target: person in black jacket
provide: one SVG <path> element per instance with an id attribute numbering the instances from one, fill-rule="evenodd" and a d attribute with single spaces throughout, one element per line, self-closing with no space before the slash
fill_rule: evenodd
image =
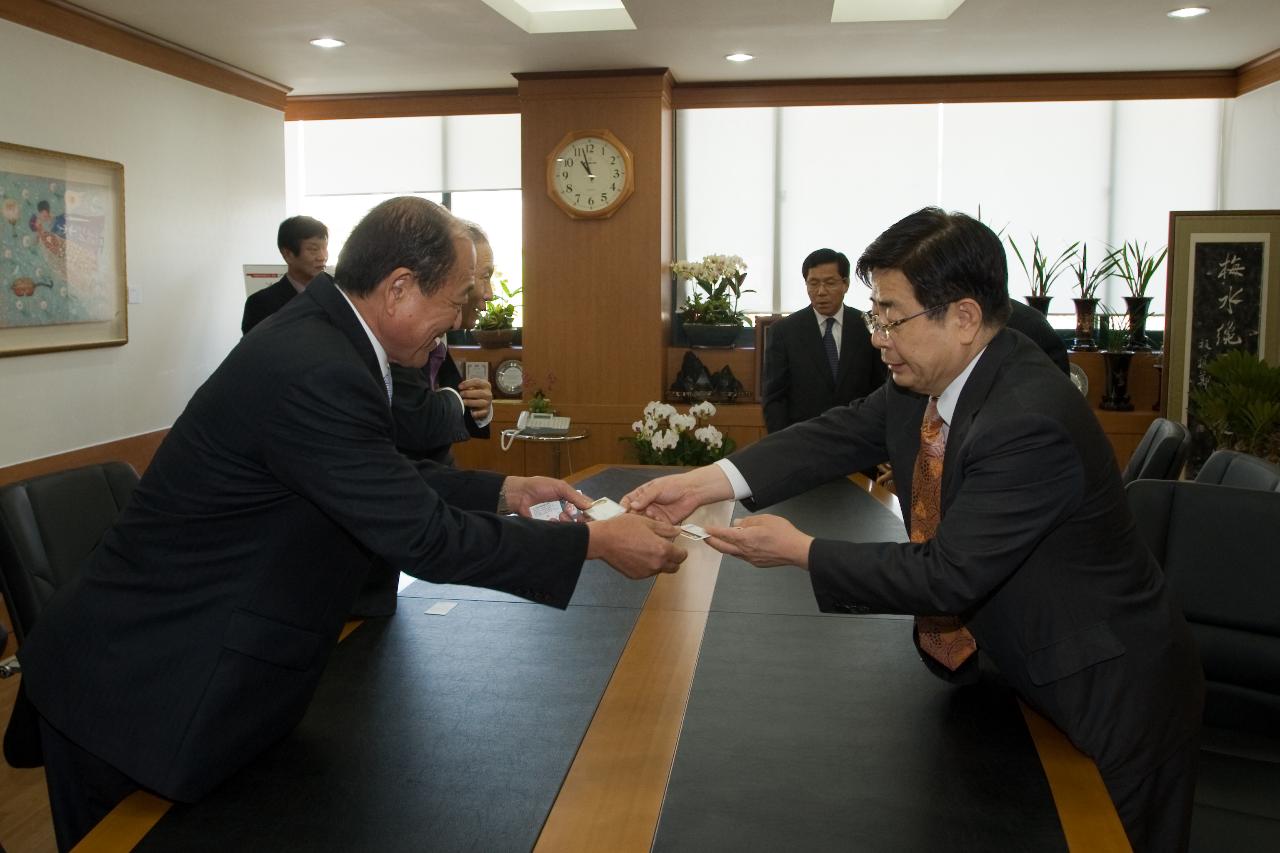
<path id="1" fill-rule="evenodd" d="M 865 395 L 884 382 L 886 373 L 877 351 L 871 346 L 861 311 L 843 305 L 849 286 L 850 263 L 844 254 L 824 247 L 809 254 L 801 264 L 810 305 L 769 326 L 764 362 L 763 411 L 767 431 L 772 433 L 820 414 L 833 406 L 842 405 Z"/>
<path id="2" fill-rule="evenodd" d="M 395 447 L 388 363 L 422 367 L 438 336 L 456 324 L 474 286 L 474 251 L 448 211 L 419 197 L 400 197 L 377 205 L 354 229 L 342 252 L 334 282 L 320 278 L 236 346 L 196 393 L 164 439 L 119 519 L 87 560 L 80 577 L 55 593 L 20 651 L 25 694 L 37 712 L 58 847 L 67 851 L 124 797 L 140 787 L 185 803 L 202 797 L 289 732 L 302 718 L 369 565 L 377 562 L 426 580 L 491 587 L 553 607 L 567 607 L 585 559 L 600 557 L 629 578 L 676 570 L 686 554 L 669 540 L 679 530 L 629 514 L 589 525 L 528 519 L 531 504 L 559 498 L 584 509 L 590 501 L 561 480 L 463 471 L 407 459 Z"/>
<path id="3" fill-rule="evenodd" d="M 281 308 L 300 292 L 318 275 L 324 272 L 328 259 L 328 230 L 324 223 L 308 216 L 294 216 L 283 221 L 278 228 L 277 246 L 287 266 L 286 274 L 275 283 L 248 296 L 245 303 L 242 321 L 242 334 L 247 334 L 251 329 Z"/>

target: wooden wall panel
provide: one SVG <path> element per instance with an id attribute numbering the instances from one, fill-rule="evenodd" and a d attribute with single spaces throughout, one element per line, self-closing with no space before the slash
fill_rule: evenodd
<path id="1" fill-rule="evenodd" d="M 672 226 L 670 76 L 665 71 L 567 77 L 555 75 L 520 75 L 524 236 L 524 363 L 527 388 L 554 386 L 553 399 L 558 403 L 640 403 L 661 397 L 665 365 L 666 297 Z M 572 220 L 555 205 L 546 192 L 546 157 L 568 131 L 608 128 L 634 153 L 635 193 L 610 219 Z"/>
<path id="2" fill-rule="evenodd" d="M 1236 70 L 1237 80 L 1237 95 L 1242 95 L 1280 80 L 1280 49 L 1267 55 L 1256 59 L 1242 66 Z"/>
<path id="3" fill-rule="evenodd" d="M 0 486 L 49 473 L 87 465 L 116 460 L 128 462 L 141 474 L 148 467 L 156 449 L 169 430 L 164 429 L 117 440 L 0 468 Z"/>

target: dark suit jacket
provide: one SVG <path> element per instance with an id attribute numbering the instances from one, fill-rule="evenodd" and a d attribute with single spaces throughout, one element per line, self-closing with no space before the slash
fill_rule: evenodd
<path id="1" fill-rule="evenodd" d="M 1041 312 L 1016 299 L 1010 299 L 1011 311 L 1006 327 L 1019 331 L 1036 343 L 1062 372 L 1069 375 L 1070 369 L 1067 349 L 1064 342 Z"/>
<path id="2" fill-rule="evenodd" d="M 486 586 L 555 606 L 567 606 L 585 557 L 588 532 L 583 528 L 493 515 L 503 475 L 462 471 L 407 460 L 394 446 L 391 412 L 372 346 L 347 302 L 329 281 L 316 281 L 260 329 L 244 337 L 189 403 L 164 440 L 119 520 L 88 560 L 81 578 L 57 593 L 21 650 L 25 687 L 38 712 L 67 737 L 160 795 L 184 801 L 197 799 L 292 729 L 301 718 L 371 561 L 429 580 Z"/>
<path id="3" fill-rule="evenodd" d="M 839 366 L 836 378 L 831 376 L 814 309 L 808 306 L 771 325 L 767 331 L 769 338 L 765 353 L 763 395 L 763 411 L 767 432 L 776 432 L 792 424 L 815 417 L 833 406 L 844 405 L 869 393 L 885 381 L 886 372 L 878 351 L 872 345 L 860 311 L 845 306 L 843 316 Z"/>
<path id="4" fill-rule="evenodd" d="M 298 294 L 286 275 L 275 283 L 248 296 L 245 302 L 242 324 L 242 334 L 246 334 L 259 323 L 280 309 Z"/>
<path id="5" fill-rule="evenodd" d="M 1203 688 L 1200 665 L 1188 628 L 1130 514 L 1111 447 L 1083 396 L 1027 338 L 1004 329 L 980 357 L 961 394 L 947 440 L 941 497 L 943 517 L 933 540 L 919 544 L 868 543 L 816 540 L 809 552 L 811 581 L 823 611 L 961 614 L 985 654 L 1029 704 L 1044 713 L 1097 762 L 1105 777 L 1153 768 L 1198 730 Z M 913 470 L 926 399 L 887 383 L 865 399 L 764 439 L 730 457 L 752 488 L 754 503 L 763 506 L 808 489 L 841 474 L 891 460 L 902 506 L 910 508 Z M 976 657 L 958 670 L 959 679 L 976 676 Z"/>
<path id="6" fill-rule="evenodd" d="M 452 444 L 472 438 L 490 438 L 490 425 L 478 426 L 473 416 L 452 393 L 432 389 L 427 368 L 408 368 L 392 364 L 393 390 L 392 407 L 395 424 L 396 444 L 404 454 L 412 459 L 426 459 L 445 465 L 453 466 Z M 456 390 L 462 378 L 452 357 L 447 354 L 437 373 L 437 389 L 448 387 Z"/>

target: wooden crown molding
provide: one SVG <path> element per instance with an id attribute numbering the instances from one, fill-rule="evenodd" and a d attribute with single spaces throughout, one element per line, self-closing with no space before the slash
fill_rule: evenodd
<path id="1" fill-rule="evenodd" d="M 284 111 L 289 87 L 265 79 L 105 17 L 57 0 L 0 0 L 0 17 L 16 23 L 203 86 L 278 110 Z"/>
<path id="2" fill-rule="evenodd" d="M 676 84 L 674 98 L 676 108 L 813 106 L 834 105 L 1152 99 L 1195 98 L 1231 98 L 1237 94 L 1237 72 L 1229 71 L 949 76 L 741 82 L 736 83 Z"/>
<path id="3" fill-rule="evenodd" d="M 1240 66 L 1236 71 L 1237 81 L 1237 95 L 1242 95 L 1280 80 L 1280 49 Z"/>
<path id="4" fill-rule="evenodd" d="M 493 114 L 515 114 L 520 112 L 517 89 L 491 89 L 339 95 L 294 96 L 286 98 L 285 121 Z"/>

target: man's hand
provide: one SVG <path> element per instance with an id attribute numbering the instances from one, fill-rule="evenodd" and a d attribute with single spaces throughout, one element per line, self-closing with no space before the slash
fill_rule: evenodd
<path id="1" fill-rule="evenodd" d="M 700 506 L 722 500 L 733 499 L 733 488 L 724 474 L 717 466 L 709 465 L 689 472 L 658 478 L 645 483 L 623 497 L 620 503 L 627 511 L 642 513 L 646 516 L 673 524 L 679 524 Z"/>
<path id="2" fill-rule="evenodd" d="M 464 405 L 476 421 L 482 420 L 490 411 L 492 407 L 493 396 L 491 386 L 488 380 L 476 378 L 462 380 L 457 387 Z"/>
<path id="3" fill-rule="evenodd" d="M 720 552 L 741 558 L 754 565 L 762 567 L 785 565 L 794 565 L 807 570 L 809 549 L 814 537 L 804 534 L 783 518 L 771 514 L 743 518 L 736 527 L 724 528 L 708 528 L 709 537 L 706 542 Z"/>
<path id="4" fill-rule="evenodd" d="M 547 501 L 563 500 L 582 510 L 591 506 L 592 501 L 564 481 L 542 476 L 528 477 L 508 476 L 504 482 L 502 489 L 503 501 L 500 501 L 499 511 L 514 512 L 524 517 L 530 517 L 530 506 Z M 562 513 L 561 520 L 569 520 L 569 516 Z"/>
<path id="5" fill-rule="evenodd" d="M 646 578 L 660 572 L 676 572 L 688 554 L 684 549 L 671 543 L 679 533 L 678 527 L 634 514 L 624 514 L 602 521 L 589 522 L 587 526 L 590 536 L 587 555 L 588 559 L 602 559 L 621 574 L 632 579 Z"/>

